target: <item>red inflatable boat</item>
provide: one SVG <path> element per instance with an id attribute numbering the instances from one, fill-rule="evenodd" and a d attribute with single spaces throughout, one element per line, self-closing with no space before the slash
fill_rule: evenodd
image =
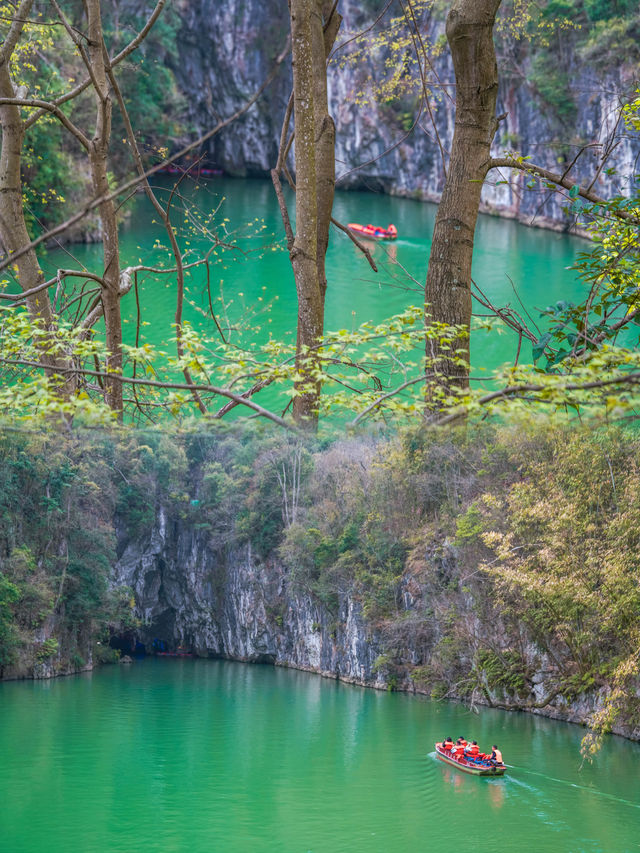
<path id="1" fill-rule="evenodd" d="M 376 239 L 397 239 L 397 229 L 392 223 L 386 228 L 369 224 L 365 226 L 357 223 L 348 223 L 348 228 L 353 232 L 361 236 Z"/>

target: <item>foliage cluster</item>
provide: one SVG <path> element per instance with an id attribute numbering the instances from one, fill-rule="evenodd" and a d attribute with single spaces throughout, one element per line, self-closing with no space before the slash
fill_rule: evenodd
<path id="1" fill-rule="evenodd" d="M 186 105 L 184 97 L 178 90 L 171 66 L 177 62 L 177 33 L 181 25 L 177 11 L 169 5 L 140 47 L 119 69 L 119 81 L 141 150 L 155 160 L 168 141 L 181 142 L 188 132 L 185 125 Z M 52 227 L 65 218 L 72 206 L 81 200 L 89 172 L 79 164 L 77 144 L 52 115 L 44 115 L 27 130 L 24 143 L 23 172 L 26 218 L 32 234 Z M 62 27 L 50 23 L 48 15 L 36 9 L 12 58 L 11 69 L 13 78 L 30 98 L 55 100 L 73 87 L 86 72 L 75 50 L 71 47 Z M 105 4 L 103 23 L 106 42 L 117 53 L 145 23 L 144 9 L 132 4 Z M 122 177 L 132 169 L 129 149 L 125 142 L 126 132 L 120 111 L 114 110 L 113 145 L 111 165 L 115 175 Z M 0 7 L 0 34 L 3 38 L 15 13 L 14 5 L 2 3 Z M 91 93 L 81 95 L 75 108 L 82 114 L 91 115 Z M 66 115 L 71 111 L 68 104 L 61 108 Z"/>
<path id="2" fill-rule="evenodd" d="M 585 63 L 587 68 L 603 72 L 615 67 L 623 58 L 629 70 L 637 72 L 640 65 L 640 53 L 638 46 L 640 15 L 637 4 L 631 0 L 550 0 L 537 4 L 508 0 L 503 5 L 503 24 L 497 28 L 500 38 L 498 51 L 503 70 L 508 75 L 521 76 L 523 67 L 528 66 L 527 81 L 538 101 L 551 112 L 559 132 L 573 126 L 578 108 L 579 94 L 576 90 L 575 71 L 576 58 Z"/>
<path id="3" fill-rule="evenodd" d="M 340 329 L 326 334 L 319 348 L 306 347 L 296 359 L 296 345 L 270 336 L 265 344 L 255 339 L 255 329 L 249 328 L 247 337 L 236 333 L 233 338 L 199 331 L 186 321 L 181 325 L 181 355 L 174 356 L 147 343 L 121 346 L 125 355 L 126 412 L 136 418 L 160 408 L 180 420 L 191 410 L 197 411 L 197 402 L 187 385 L 175 382 L 178 374 L 187 369 L 201 399 L 215 412 L 215 406 L 229 401 L 224 392 L 231 391 L 238 402 L 244 399 L 262 415 L 272 415 L 249 399 L 252 389 L 270 386 L 286 410 L 294 397 L 318 380 L 327 390 L 321 402 L 321 414 L 355 415 L 354 424 L 365 418 L 411 417 L 427 408 L 427 402 L 411 389 L 423 382 L 425 338 L 449 352 L 452 362 L 461 358 L 456 348 L 467 332 L 459 327 L 433 323 L 425 327 L 422 308 L 411 306 L 382 323 L 364 323 L 355 330 Z M 91 381 L 96 359 L 104 359 L 106 351 L 104 342 L 69 322 L 61 321 L 53 334 L 31 320 L 24 308 L 0 304 L 0 377 L 6 381 L 0 392 L 0 403 L 20 421 L 39 422 L 56 414 L 105 424 L 116 416 L 106 408 L 102 387 Z M 74 358 L 76 364 L 89 372 L 89 378 L 72 398 L 63 399 L 59 392 L 64 379 L 59 376 L 45 376 L 26 366 L 35 364 L 45 341 L 49 355 Z M 458 396 L 442 387 L 434 390 L 434 397 L 442 405 L 458 403 Z"/>
<path id="4" fill-rule="evenodd" d="M 408 677 L 436 695 L 483 695 L 494 705 L 511 708 L 542 707 L 560 696 L 569 701 L 593 689 L 618 697 L 608 707 L 607 727 L 620 713 L 629 722 L 640 710 L 634 691 L 640 671 L 640 568 L 637 557 L 640 504 L 638 497 L 638 439 L 615 429 L 591 432 L 526 426 L 443 437 L 415 431 L 374 448 L 361 442 L 338 444 L 316 457 L 300 519 L 286 529 L 280 552 L 294 580 L 329 604 L 344 592 L 360 599 L 366 616 L 388 637 L 385 664 L 399 681 Z M 422 659 L 416 662 L 416 637 L 435 622 L 439 635 L 421 651 Z M 409 619 L 404 599 L 410 589 L 415 603 Z M 533 678 L 543 671 L 543 689 Z"/>
<path id="5" fill-rule="evenodd" d="M 102 638 L 109 625 L 133 624 L 130 590 L 110 589 L 109 582 L 116 546 L 112 517 L 118 493 L 110 470 L 109 442 L 101 440 L 94 443 L 47 433 L 19 433 L 7 431 L 0 434 L 0 672 L 13 666 L 23 673 L 39 663 L 51 661 L 56 671 L 80 668 L 90 656 L 93 644 Z"/>
<path id="6" fill-rule="evenodd" d="M 283 564 L 290 587 L 314 595 L 338 624 L 345 595 L 359 602 L 369 624 L 381 633 L 385 647 L 378 664 L 398 684 L 408 679 L 437 696 L 484 696 L 497 707 L 536 708 L 560 696 L 568 701 L 598 689 L 608 704 L 595 722 L 604 731 L 621 715 L 628 721 L 640 712 L 634 690 L 639 675 L 640 543 L 639 441 L 634 434 L 612 429 L 571 431 L 529 424 L 453 432 L 407 431 L 393 438 L 344 438 L 325 444 L 259 428 L 212 426 L 199 421 L 177 430 L 146 429 L 61 434 L 4 432 L 0 446 L 2 534 L 0 558 L 0 665 L 7 667 L 20 659 L 86 661 L 89 645 L 109 631 L 135 626 L 130 590 L 109 588 L 110 566 L 129 540 L 150 537 L 161 504 L 171 525 L 179 521 L 197 531 L 222 558 L 248 542 L 257 558 Z M 273 604 L 273 620 L 283 619 L 281 599 Z"/>

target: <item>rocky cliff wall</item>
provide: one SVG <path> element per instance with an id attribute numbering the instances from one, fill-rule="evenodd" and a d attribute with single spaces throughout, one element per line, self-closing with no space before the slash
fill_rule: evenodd
<path id="1" fill-rule="evenodd" d="M 554 171 L 564 172 L 582 146 L 589 146 L 570 172 L 572 177 L 589 181 L 596 172 L 607 140 L 616 139 L 609 163 L 615 174 L 600 173 L 593 187 L 605 197 L 626 189 L 619 176 L 631 175 L 640 151 L 639 142 L 626 136 L 619 124 L 620 103 L 633 89 L 634 69 L 623 64 L 601 73 L 577 55 L 564 56 L 572 105 L 563 114 L 544 101 L 527 75 L 528 45 L 517 48 L 520 74 L 513 73 L 513 64 L 502 63 L 498 112 L 506 114 L 495 139 L 494 152 L 497 156 L 511 149 Z M 337 129 L 337 171 L 339 187 L 365 189 L 437 202 L 445 180 L 440 155 L 426 111 L 419 112 L 419 98 L 415 93 L 382 103 L 355 98 L 358 91 L 370 94 L 388 55 L 382 49 L 371 51 L 363 62 L 331 63 L 329 79 L 331 106 Z M 221 118 L 230 115 L 259 88 L 286 42 L 288 23 L 286 4 L 278 0 L 185 0 L 181 6 L 182 30 L 179 37 L 180 63 L 175 69 L 180 86 L 188 96 L 193 127 L 202 134 Z M 266 175 L 275 163 L 282 119 L 290 91 L 290 68 L 284 68 L 253 110 L 209 142 L 209 156 L 216 165 L 235 175 Z M 573 219 L 562 211 L 562 200 L 531 183 L 528 175 L 496 172 L 483 190 L 483 210 L 523 221 L 556 228 L 570 227 Z M 434 90 L 430 105 L 435 110 L 437 131 L 446 150 L 452 137 L 455 112 L 453 100 L 448 97 L 455 79 L 447 50 L 434 64 L 443 88 Z M 381 5 L 342 0 L 343 34 L 337 43 L 371 23 Z M 443 33 L 443 19 L 424 23 L 431 44 Z"/>
<path id="2" fill-rule="evenodd" d="M 137 614 L 143 622 L 138 636 L 150 651 L 159 640 L 170 649 L 184 647 L 202 656 L 220 657 L 249 662 L 264 662 L 317 672 L 351 682 L 386 688 L 385 678 L 376 671 L 375 663 L 383 648 L 380 635 L 365 623 L 360 605 L 347 596 L 339 597 L 334 611 L 322 606 L 310 596 L 292 588 L 285 571 L 273 562 L 260 560 L 249 545 L 224 553 L 210 550 L 205 535 L 169 520 L 165 511 L 160 509 L 154 529 L 148 540 L 127 542 L 115 569 L 115 582 L 131 587 L 135 593 Z"/>
<path id="3" fill-rule="evenodd" d="M 135 593 L 137 614 L 142 622 L 138 637 L 150 651 L 160 643 L 170 651 L 182 647 L 201 656 L 220 657 L 242 661 L 268 663 L 305 670 L 365 686 L 423 692 L 419 683 L 408 676 L 412 669 L 427 664 L 441 633 L 436 612 L 424 619 L 430 605 L 428 589 L 407 574 L 403 580 L 400 599 L 405 615 L 393 625 L 371 626 L 365 618 L 360 603 L 346 594 L 337 596 L 330 607 L 294 586 L 284 568 L 272 560 L 262 561 L 249 545 L 222 553 L 209 548 L 206 534 L 173 519 L 161 507 L 149 538 L 127 540 L 127 531 L 121 528 L 120 557 L 115 568 L 114 582 L 131 587 Z M 595 690 L 571 701 L 549 689 L 555 673 L 553 663 L 531 648 L 531 659 L 539 662 L 533 678 L 533 713 L 557 719 L 583 723 L 602 705 L 604 695 Z M 476 620 L 474 600 L 467 591 L 458 604 L 460 618 Z M 473 703 L 512 708 L 492 691 L 472 696 Z M 501 626 L 495 624 L 493 637 L 480 636 L 487 628 L 477 621 L 478 642 L 500 643 Z M 640 728 L 620 723 L 613 731 L 640 741 Z M 459 698 L 454 692 L 448 698 Z"/>

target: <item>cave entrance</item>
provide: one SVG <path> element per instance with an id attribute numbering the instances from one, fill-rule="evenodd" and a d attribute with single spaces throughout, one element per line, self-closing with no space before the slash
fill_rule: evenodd
<path id="1" fill-rule="evenodd" d="M 145 641 L 148 654 L 176 657 L 194 657 L 192 639 L 187 636 L 183 636 L 181 632 L 176 629 L 176 620 L 175 613 L 170 607 L 156 615 L 152 623 L 144 627 L 142 634 Z"/>
<path id="2" fill-rule="evenodd" d="M 120 651 L 121 656 L 127 655 L 131 657 L 143 657 L 147 654 L 145 644 L 140 641 L 136 633 L 132 631 L 128 631 L 120 634 L 113 634 L 110 639 L 109 644 L 110 648 Z"/>

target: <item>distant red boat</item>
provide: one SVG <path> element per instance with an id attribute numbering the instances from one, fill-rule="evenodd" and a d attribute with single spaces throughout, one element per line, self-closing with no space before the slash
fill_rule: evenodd
<path id="1" fill-rule="evenodd" d="M 391 224 L 386 228 L 369 224 L 363 225 L 356 223 L 348 223 L 348 228 L 353 232 L 361 236 L 367 237 L 375 239 L 392 240 L 397 238 L 397 230 L 395 225 Z"/>
<path id="2" fill-rule="evenodd" d="M 162 175 L 169 175 L 174 176 L 187 174 L 191 177 L 210 177 L 223 175 L 222 169 L 216 168 L 199 166 L 198 164 L 183 167 L 172 164 L 157 170 L 155 174 Z"/>
<path id="3" fill-rule="evenodd" d="M 194 653 L 178 650 L 175 651 L 157 652 L 156 655 L 158 656 L 181 657 L 195 657 Z"/>

